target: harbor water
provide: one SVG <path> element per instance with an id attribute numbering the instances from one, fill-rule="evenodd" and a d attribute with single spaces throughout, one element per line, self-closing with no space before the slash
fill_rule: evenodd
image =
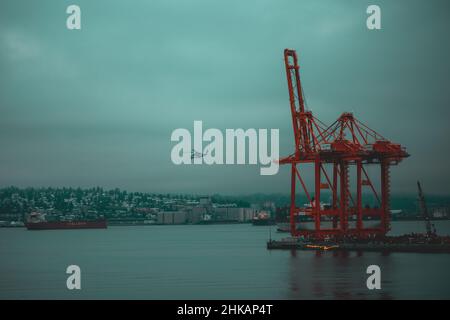
<path id="1" fill-rule="evenodd" d="M 385 254 L 369 252 L 361 253 L 267 250 L 266 243 L 270 236 L 275 239 L 287 236 L 276 232 L 276 226 L 254 226 L 247 224 L 221 225 L 137 226 L 110 227 L 104 230 L 66 230 L 28 231 L 23 228 L 0 228 L 0 299 L 450 299 L 450 254 L 431 254 L 397 253 Z M 81 269 L 81 290 L 68 290 L 66 286 L 66 268 L 70 265 L 78 265 Z M 392 222 L 393 234 L 423 232 L 424 226 L 422 221 Z M 368 290 L 366 284 L 367 276 L 366 270 L 369 265 L 378 265 L 381 269 L 381 290 Z M 435 222 L 438 234 L 450 234 L 450 221 Z"/>

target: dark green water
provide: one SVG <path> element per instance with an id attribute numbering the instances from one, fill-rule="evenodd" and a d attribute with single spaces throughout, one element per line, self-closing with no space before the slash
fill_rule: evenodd
<path id="1" fill-rule="evenodd" d="M 269 234 L 269 227 L 257 227 L 249 225 L 218 225 L 196 226 L 174 226 L 111 227 L 106 230 L 27 231 L 23 229 L 0 229 L 0 299 L 54 299 L 105 298 L 144 299 L 332 299 L 360 298 L 364 299 L 435 298 L 450 299 L 450 254 L 418 254 L 398 253 L 383 255 L 379 253 L 349 254 L 345 255 L 329 252 L 319 254 L 307 251 L 267 251 L 264 246 Z M 382 290 L 369 291 L 366 287 L 366 267 L 374 263 L 381 267 Z M 66 287 L 66 267 L 72 264 L 80 265 L 82 275 L 82 289 L 70 291 Z M 393 233 L 399 233 L 423 230 L 423 222 L 393 222 Z M 450 234 L 450 221 L 436 222 L 437 232 Z M 272 226 L 272 237 L 279 238 L 287 234 L 277 234 Z"/>

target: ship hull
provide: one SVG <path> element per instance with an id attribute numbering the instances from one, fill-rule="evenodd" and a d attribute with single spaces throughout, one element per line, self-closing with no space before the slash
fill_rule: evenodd
<path id="1" fill-rule="evenodd" d="M 25 225 L 28 230 L 48 230 L 71 229 L 107 229 L 107 224 L 106 220 L 100 220 L 98 221 L 68 221 L 46 222 L 26 223 Z"/>

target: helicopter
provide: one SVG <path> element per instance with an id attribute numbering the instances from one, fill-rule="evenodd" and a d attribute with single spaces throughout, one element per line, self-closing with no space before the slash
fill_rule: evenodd
<path id="1" fill-rule="evenodd" d="M 195 158 L 202 158 L 208 154 L 208 150 L 204 153 L 198 152 L 194 149 L 192 149 L 191 152 L 191 160 L 193 160 Z"/>

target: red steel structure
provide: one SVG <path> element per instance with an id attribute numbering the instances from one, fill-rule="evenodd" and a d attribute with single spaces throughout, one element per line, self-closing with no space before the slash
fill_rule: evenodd
<path id="1" fill-rule="evenodd" d="M 362 238 L 383 236 L 390 230 L 390 209 L 389 205 L 390 191 L 390 181 L 389 170 L 391 165 L 398 164 L 401 160 L 409 155 L 402 146 L 391 142 L 355 118 L 352 113 L 343 113 L 332 125 L 327 126 L 313 116 L 311 111 L 305 110 L 305 101 L 301 85 L 298 59 L 295 50 L 285 49 L 284 54 L 295 143 L 295 152 L 290 156 L 280 159 L 280 164 L 291 164 L 291 189 L 290 222 L 291 235 L 295 237 L 302 236 L 315 239 L 353 237 Z M 314 166 L 314 190 L 309 190 L 302 176 L 301 168 L 308 164 Z M 308 215 L 313 217 L 314 223 L 314 230 L 297 229 L 298 215 Z M 367 189 L 372 193 L 378 204 L 372 208 L 362 206 L 363 188 Z M 379 189 L 370 179 L 367 168 L 370 164 L 379 167 L 380 173 Z M 297 205 L 296 190 L 299 183 L 310 204 L 303 207 Z M 379 218 L 379 225 L 370 227 L 365 227 L 363 219 L 364 215 Z M 328 206 L 321 205 L 321 193 L 322 189 L 329 189 L 331 202 Z M 350 187 L 350 168 L 356 170 L 356 181 L 351 184 L 356 186 L 356 191 L 352 194 Z M 324 220 L 328 221 L 329 227 L 323 227 Z"/>

